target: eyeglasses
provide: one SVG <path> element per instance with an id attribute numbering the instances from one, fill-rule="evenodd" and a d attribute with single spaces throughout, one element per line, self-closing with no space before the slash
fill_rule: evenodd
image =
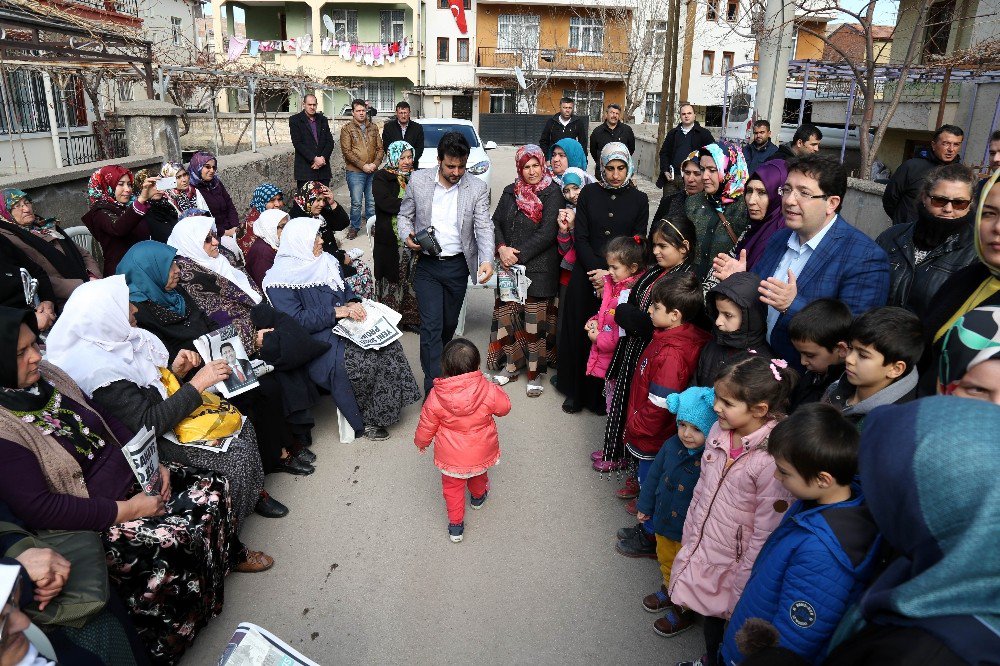
<path id="1" fill-rule="evenodd" d="M 787 185 L 778 188 L 778 193 L 784 198 L 790 198 L 793 193 L 796 199 L 827 199 L 830 195 L 823 194 L 813 195 L 803 193 L 798 191 Z"/>
<path id="2" fill-rule="evenodd" d="M 940 208 L 944 207 L 950 203 L 955 211 L 962 211 L 968 209 L 971 203 L 971 199 L 956 199 L 945 197 L 932 195 L 928 195 L 928 198 L 933 206 Z"/>

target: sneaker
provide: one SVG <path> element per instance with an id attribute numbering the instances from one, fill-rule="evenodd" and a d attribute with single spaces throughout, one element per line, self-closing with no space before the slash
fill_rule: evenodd
<path id="1" fill-rule="evenodd" d="M 627 512 L 633 516 L 637 514 L 638 510 L 637 509 L 637 500 L 633 499 L 628 501 L 625 507 Z"/>
<path id="2" fill-rule="evenodd" d="M 592 463 L 596 463 L 600 461 L 603 457 L 603 450 L 600 450 L 592 452 L 591 457 Z"/>
<path id="3" fill-rule="evenodd" d="M 632 538 L 628 539 L 619 540 L 616 546 L 616 552 L 630 558 L 645 558 L 656 559 L 656 543 L 655 538 L 648 535 L 643 530 L 634 534 Z"/>
<path id="4" fill-rule="evenodd" d="M 359 234 L 359 230 L 352 226 L 349 229 L 345 237 L 347 241 L 348 240 L 355 240 Z"/>
<path id="5" fill-rule="evenodd" d="M 617 531 L 617 538 L 621 540 L 627 540 L 632 538 L 639 531 L 645 530 L 642 523 L 637 523 L 635 526 L 622 528 Z"/>
<path id="6" fill-rule="evenodd" d="M 626 479 L 623 487 L 616 491 L 616 495 L 619 499 L 628 500 L 638 498 L 640 491 L 640 487 L 637 478 L 633 476 L 628 476 Z"/>
<path id="7" fill-rule="evenodd" d="M 600 460 L 593 463 L 592 468 L 599 472 L 607 473 L 619 470 L 624 468 L 624 461 L 608 461 Z"/>
<path id="8" fill-rule="evenodd" d="M 483 493 L 482 497 L 475 498 L 477 497 L 470 497 L 470 504 L 472 509 L 479 509 L 483 506 L 486 501 L 488 494 L 488 490 Z"/>
<path id="9" fill-rule="evenodd" d="M 661 584 L 661 589 L 643 598 L 642 603 L 644 610 L 653 613 L 662 613 L 674 607 L 674 605 L 670 599 L 666 586 Z"/>
<path id="10" fill-rule="evenodd" d="M 366 427 L 365 432 L 365 437 L 374 441 L 381 441 L 386 440 L 390 437 L 388 430 L 382 427 Z"/>
<path id="11" fill-rule="evenodd" d="M 464 525 L 464 521 L 463 523 L 453 524 L 449 523 L 448 528 L 449 537 L 452 543 L 457 543 L 463 541 Z"/>
<path id="12" fill-rule="evenodd" d="M 707 655 L 703 655 L 702 657 L 694 661 L 687 661 L 677 662 L 677 666 L 703 666 L 707 660 Z"/>
<path id="13" fill-rule="evenodd" d="M 665 615 L 654 622 L 653 629 L 659 635 L 665 637 L 673 637 L 693 627 L 694 623 L 691 612 L 682 611 L 674 605 L 667 611 Z M 678 662 L 686 664 L 701 664 L 701 659 L 691 662 Z"/>

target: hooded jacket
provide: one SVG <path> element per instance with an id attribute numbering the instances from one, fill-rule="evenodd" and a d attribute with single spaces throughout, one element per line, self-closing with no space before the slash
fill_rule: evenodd
<path id="1" fill-rule="evenodd" d="M 639 358 L 631 383 L 626 423 L 623 440 L 631 452 L 639 458 L 653 459 L 665 441 L 676 434 L 676 423 L 674 415 L 666 408 L 666 399 L 669 394 L 683 391 L 690 385 L 696 369 L 699 355 L 711 336 L 691 323 L 685 323 L 669 329 L 656 329 L 650 342 Z"/>
<path id="2" fill-rule="evenodd" d="M 846 418 L 851 421 L 861 430 L 868 414 L 877 407 L 894 404 L 902 404 L 916 399 L 917 389 L 919 382 L 919 373 L 915 367 L 912 371 L 901 377 L 891 384 L 868 398 L 852 405 L 846 403 L 854 394 L 857 388 L 848 382 L 845 374 L 836 382 L 830 385 L 821 401 L 830 404 L 839 409 Z"/>
<path id="3" fill-rule="evenodd" d="M 447 476 L 466 478 L 479 475 L 498 462 L 500 455 L 498 432 L 493 416 L 506 416 L 511 410 L 510 400 L 504 391 L 486 379 L 482 372 L 477 370 L 463 375 L 436 378 L 422 409 L 414 441 L 418 448 L 425 449 L 434 440 L 434 463 Z"/>
<path id="4" fill-rule="evenodd" d="M 715 303 L 715 295 L 720 295 L 736 303 L 741 312 L 741 321 L 739 329 L 733 332 L 724 332 L 715 328 L 715 338 L 706 345 L 699 360 L 695 383 L 700 386 L 712 386 L 722 368 L 753 356 L 761 356 L 769 359 L 774 356 L 766 341 L 767 324 L 766 308 L 760 300 L 758 290 L 761 279 L 754 273 L 746 271 L 735 273 L 721 282 L 707 293 L 707 309 L 713 325 L 718 315 L 718 309 Z"/>
<path id="5" fill-rule="evenodd" d="M 683 526 L 701 470 L 701 459 L 705 448 L 688 450 L 677 436 L 676 434 L 664 443 L 649 469 L 637 502 L 638 511 L 653 517 L 653 533 L 677 542 L 681 542 Z"/>
<path id="6" fill-rule="evenodd" d="M 602 293 L 602 302 L 597 314 L 588 321 L 596 321 L 598 328 L 598 337 L 592 343 L 588 358 L 586 374 L 594 377 L 605 378 L 619 340 L 620 328 L 615 321 L 615 314 L 618 305 L 628 298 L 631 288 L 638 279 L 638 275 L 630 277 L 618 283 L 614 282 L 610 274 L 604 276 L 604 287 Z"/>
<path id="7" fill-rule="evenodd" d="M 828 505 L 796 501 L 760 552 L 746 587 L 727 628 L 722 649 L 724 663 L 728 666 L 740 663 L 744 658 L 737 646 L 736 635 L 750 617 L 765 620 L 778 630 L 780 646 L 788 648 L 810 662 L 819 663 L 826 652 L 827 645 L 846 609 L 857 600 L 873 575 L 880 541 L 879 530 L 865 504 L 860 486 L 853 486 L 851 499 Z"/>
<path id="8" fill-rule="evenodd" d="M 775 478 L 775 461 L 767 451 L 767 438 L 777 422 L 773 420 L 743 439 L 744 452 L 730 464 L 729 453 L 731 431 L 724 430 L 716 423 L 710 431 L 701 463 L 701 473 L 684 524 L 681 549 L 674 561 L 668 595 L 677 604 L 703 615 L 728 619 L 741 596 L 758 554 L 794 498 Z"/>

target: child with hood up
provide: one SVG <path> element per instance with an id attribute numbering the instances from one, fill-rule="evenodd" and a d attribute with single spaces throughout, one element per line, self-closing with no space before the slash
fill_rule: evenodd
<path id="1" fill-rule="evenodd" d="M 723 280 L 707 293 L 706 302 L 708 314 L 715 327 L 715 339 L 709 342 L 702 351 L 694 384 L 701 386 L 712 386 L 714 381 L 723 368 L 753 356 L 761 356 L 766 359 L 773 359 L 773 353 L 766 342 L 767 324 L 767 311 L 759 297 L 760 278 L 752 272 L 738 272 Z"/>

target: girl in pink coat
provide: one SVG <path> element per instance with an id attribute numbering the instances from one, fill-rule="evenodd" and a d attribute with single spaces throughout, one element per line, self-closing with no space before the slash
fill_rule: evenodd
<path id="1" fill-rule="evenodd" d="M 611 362 L 619 337 L 620 329 L 615 320 L 615 312 L 618 305 L 626 301 L 639 273 L 646 264 L 647 242 L 639 235 L 631 237 L 617 237 L 609 242 L 606 249 L 606 259 L 608 266 L 608 274 L 604 276 L 604 284 L 602 292 L 602 302 L 598 313 L 587 322 L 586 331 L 592 344 L 587 363 L 587 375 L 604 379 Z M 611 401 L 614 391 L 614 383 L 609 381 L 605 387 L 607 410 L 611 410 Z"/>
<path id="2" fill-rule="evenodd" d="M 499 438 L 494 416 L 504 416 L 512 410 L 510 400 L 502 389 L 488 380 L 480 370 L 480 353 L 473 343 L 461 337 L 447 343 L 442 354 L 442 377 L 434 379 L 434 385 L 423 406 L 414 440 L 421 453 L 434 441 L 434 463 L 441 470 L 443 491 L 449 520 L 448 532 L 452 543 L 462 541 L 464 531 L 465 489 L 469 489 L 472 509 L 479 509 L 485 504 L 489 488 L 487 470 L 498 462 L 500 457 Z"/>
<path id="3" fill-rule="evenodd" d="M 682 547 L 675 559 L 670 579 L 669 596 L 676 607 L 667 617 L 670 627 L 660 635 L 671 636 L 693 625 L 692 611 L 705 616 L 704 625 L 706 652 L 702 662 L 708 666 L 716 666 L 726 623 L 740 597 L 759 551 L 794 499 L 775 477 L 775 461 L 767 451 L 767 438 L 783 413 L 796 380 L 796 374 L 783 360 L 753 357 L 726 367 L 716 380 L 714 410 L 720 419 L 710 431 L 701 463 L 701 472 L 682 531 Z"/>

